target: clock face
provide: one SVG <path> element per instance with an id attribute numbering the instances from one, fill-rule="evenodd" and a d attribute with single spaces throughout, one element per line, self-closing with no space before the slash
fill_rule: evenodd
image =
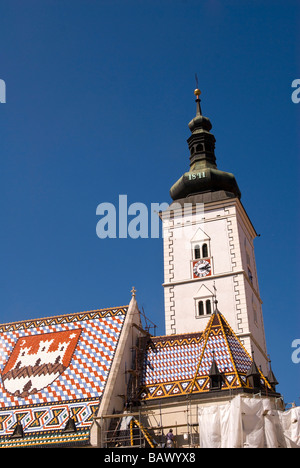
<path id="1" fill-rule="evenodd" d="M 193 262 L 193 276 L 194 278 L 198 278 L 205 277 L 211 275 L 211 268 L 210 259 L 205 259 L 207 260 L 200 259 L 200 260 Z"/>

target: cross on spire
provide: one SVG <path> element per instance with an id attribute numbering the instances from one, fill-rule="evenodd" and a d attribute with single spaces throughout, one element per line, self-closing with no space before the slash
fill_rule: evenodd
<path id="1" fill-rule="evenodd" d="M 215 306 L 214 309 L 214 313 L 217 313 L 218 312 L 218 308 L 217 306 L 218 302 L 217 297 L 217 289 L 215 284 L 215 280 L 213 284 L 214 294 L 214 301 L 213 301 Z"/>

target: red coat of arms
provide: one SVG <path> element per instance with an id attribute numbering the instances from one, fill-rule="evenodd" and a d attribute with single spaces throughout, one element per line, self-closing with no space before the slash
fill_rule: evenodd
<path id="1" fill-rule="evenodd" d="M 24 398 L 31 394 L 33 394 L 50 385 L 69 366 L 81 332 L 79 329 L 20 337 L 16 343 L 14 348 L 2 372 L 3 385 L 8 392 L 16 396 Z"/>

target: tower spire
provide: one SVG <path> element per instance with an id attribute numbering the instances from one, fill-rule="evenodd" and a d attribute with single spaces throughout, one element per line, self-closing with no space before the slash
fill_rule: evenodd
<path id="1" fill-rule="evenodd" d="M 219 170 L 217 168 L 215 152 L 215 136 L 211 133 L 212 125 L 208 117 L 203 116 L 200 101 L 201 90 L 198 87 L 198 80 L 196 74 L 196 88 L 194 91 L 196 106 L 196 115 L 188 124 L 191 134 L 187 141 L 190 153 L 190 168 L 172 187 L 170 191 L 171 197 L 175 200 L 197 194 L 222 191 L 222 197 L 236 197 L 240 198 L 241 194 L 233 174 Z"/>
<path id="2" fill-rule="evenodd" d="M 194 95 L 196 96 L 196 115 L 188 124 L 192 134 L 187 140 L 190 151 L 190 170 L 198 169 L 202 169 L 206 167 L 210 167 L 217 168 L 216 163 L 216 158 L 214 153 L 215 145 L 215 136 L 210 132 L 212 125 L 209 119 L 202 115 L 202 111 L 200 103 L 200 99 L 201 91 L 197 87 L 194 91 Z"/>

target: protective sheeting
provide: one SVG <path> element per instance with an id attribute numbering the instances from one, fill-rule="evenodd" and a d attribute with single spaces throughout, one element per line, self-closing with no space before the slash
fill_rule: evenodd
<path id="1" fill-rule="evenodd" d="M 215 405 L 199 408 L 199 436 L 201 448 L 268 448 L 291 447 L 300 448 L 300 407 L 292 408 L 285 412 L 273 409 L 270 398 L 246 398 L 237 396 L 227 403 L 222 405 Z"/>
<path id="2" fill-rule="evenodd" d="M 300 407 L 294 407 L 289 410 L 280 414 L 280 419 L 281 425 L 283 429 L 287 445 L 287 447 L 292 448 L 300 448 Z"/>
<path id="3" fill-rule="evenodd" d="M 214 405 L 212 406 L 199 408 L 199 428 L 200 448 L 236 448 L 241 446 L 241 422 L 240 399 L 234 399 L 229 403 L 222 405 Z"/>
<path id="4" fill-rule="evenodd" d="M 127 430 L 129 428 L 131 420 L 133 419 L 133 416 L 129 415 L 127 417 L 123 417 L 121 421 L 120 428 L 120 430 Z"/>

